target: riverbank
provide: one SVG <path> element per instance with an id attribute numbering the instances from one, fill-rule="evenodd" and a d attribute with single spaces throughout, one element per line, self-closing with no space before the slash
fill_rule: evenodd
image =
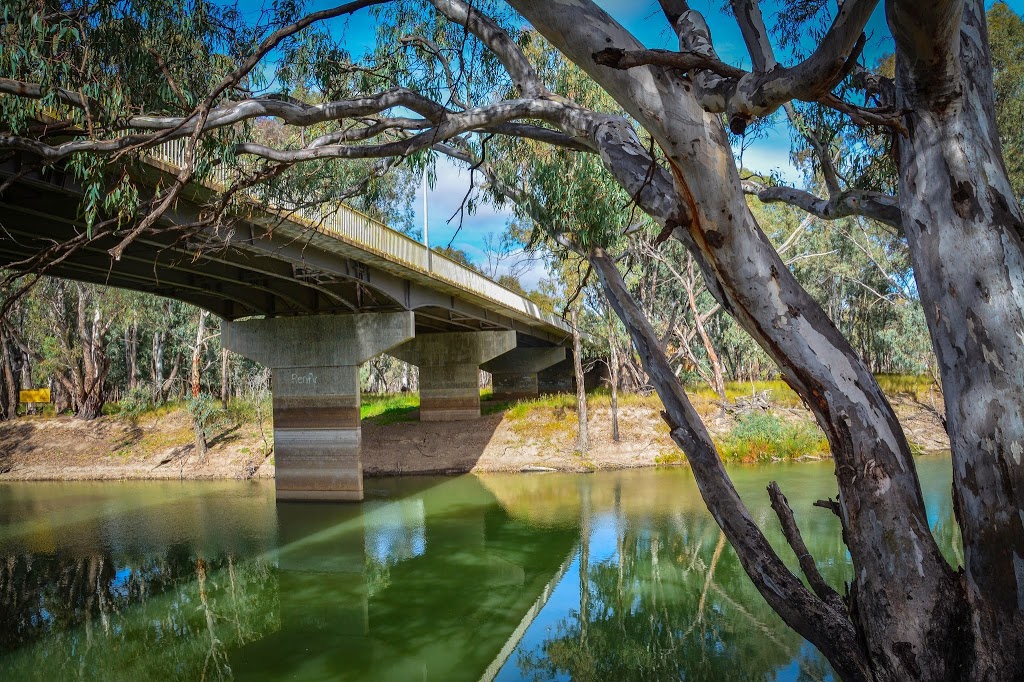
<path id="1" fill-rule="evenodd" d="M 365 397 L 363 408 L 363 470 L 367 477 L 413 474 L 555 470 L 576 472 L 685 464 L 685 458 L 670 439 L 656 396 L 622 395 L 619 400 L 620 440 L 613 441 L 609 395 L 601 391 L 588 397 L 590 446 L 586 454 L 576 451 L 577 425 L 574 396 L 560 395 L 513 403 L 500 403 L 484 398 L 480 419 L 460 422 L 418 422 L 417 396 Z M 69 417 L 24 417 L 0 424 L 0 480 L 248 479 L 274 477 L 273 451 L 267 453 L 252 406 L 232 405 L 211 431 L 209 455 L 202 461 L 195 452 L 190 418 L 182 406 L 169 405 L 133 418 L 111 413 L 89 423 Z M 694 391 L 693 398 L 725 460 L 748 462 L 827 458 L 827 444 L 806 410 L 785 385 L 730 386 L 729 403 L 725 410 L 708 391 Z M 941 420 L 941 395 L 919 384 L 900 384 L 887 391 L 916 453 L 935 453 L 949 448 Z M 262 429 L 272 445 L 272 424 L 267 418 Z"/>

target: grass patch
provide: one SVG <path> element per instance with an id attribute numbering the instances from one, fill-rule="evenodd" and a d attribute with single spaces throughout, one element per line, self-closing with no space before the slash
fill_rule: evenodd
<path id="1" fill-rule="evenodd" d="M 577 437 L 578 428 L 576 412 L 576 398 L 574 394 L 545 394 L 536 399 L 528 400 L 519 400 L 509 405 L 505 411 L 505 418 L 509 420 L 512 430 L 519 436 L 525 439 L 544 442 L 558 441 L 569 442 Z"/>
<path id="2" fill-rule="evenodd" d="M 759 394 L 767 391 L 770 395 L 770 400 L 775 404 L 788 407 L 795 407 L 800 405 L 801 401 L 795 392 L 783 380 L 771 380 L 769 381 L 741 382 L 727 382 L 725 386 L 726 397 L 729 402 L 734 402 L 739 398 L 748 398 L 754 393 Z M 718 401 L 720 397 L 706 384 L 702 383 L 686 386 L 687 392 L 695 403 L 704 402 L 708 403 Z"/>
<path id="3" fill-rule="evenodd" d="M 687 463 L 685 455 L 679 448 L 671 448 L 661 451 L 655 457 L 654 461 L 656 466 L 679 466 Z"/>
<path id="4" fill-rule="evenodd" d="M 135 446 L 140 454 L 147 457 L 172 447 L 177 447 L 194 443 L 194 434 L 190 425 L 175 429 L 161 430 L 146 434 Z"/>
<path id="5" fill-rule="evenodd" d="M 264 421 L 264 428 L 272 429 L 273 408 L 272 399 L 269 393 L 258 407 L 257 401 L 246 399 L 230 400 L 224 414 L 227 422 L 237 425 L 258 424 L 257 407 L 262 410 Z"/>
<path id="6" fill-rule="evenodd" d="M 657 394 L 653 392 L 645 393 L 640 393 L 619 391 L 617 395 L 617 403 L 619 408 L 641 407 L 662 410 L 662 404 Z M 587 393 L 588 406 L 599 408 L 611 408 L 611 390 L 602 386 Z M 573 405 L 575 407 L 575 395 L 572 393 Z"/>
<path id="7" fill-rule="evenodd" d="M 729 462 L 762 462 L 776 460 L 791 460 L 804 456 L 825 456 L 829 454 L 827 439 L 818 427 L 810 420 L 795 422 L 787 421 L 772 413 L 755 412 L 741 416 L 733 431 L 716 443 L 722 460 Z"/>
<path id="8" fill-rule="evenodd" d="M 575 413 L 576 405 L 576 394 L 545 394 L 535 399 L 527 400 L 520 400 L 511 405 L 506 412 L 506 417 L 514 421 L 523 420 L 535 413 L 548 411 L 550 412 L 571 410 Z"/>
<path id="9" fill-rule="evenodd" d="M 360 417 L 364 420 L 368 420 L 375 424 L 384 425 L 415 420 L 413 413 L 419 409 L 419 397 L 417 393 L 408 392 L 397 394 L 362 394 L 361 399 Z"/>
<path id="10" fill-rule="evenodd" d="M 166 402 L 158 406 L 152 407 L 136 415 L 138 420 L 151 420 L 163 417 L 179 411 L 188 411 L 184 401 L 179 401 L 175 400 Z"/>
<path id="11" fill-rule="evenodd" d="M 923 402 L 938 394 L 939 388 L 930 375 L 916 375 L 878 374 L 876 379 L 885 394 L 890 397 L 899 396 L 909 396 L 919 402 Z"/>

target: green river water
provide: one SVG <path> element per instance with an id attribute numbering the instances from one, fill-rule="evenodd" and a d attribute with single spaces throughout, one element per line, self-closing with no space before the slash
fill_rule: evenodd
<path id="1" fill-rule="evenodd" d="M 365 504 L 274 503 L 273 482 L 0 483 L 0 680 L 379 680 L 448 682 L 486 680 L 830 680 L 835 676 L 816 650 L 784 626 L 751 585 L 700 498 L 689 470 L 680 468 L 589 474 L 532 474 L 368 479 Z M 839 588 L 851 573 L 835 517 L 810 503 L 836 493 L 831 462 L 732 468 L 737 488 L 786 561 L 795 568 L 795 558 L 785 545 L 763 489 L 776 479 L 794 507 L 808 545 L 826 579 Z M 951 562 L 959 563 L 956 527 L 951 513 L 949 458 L 930 457 L 917 460 L 932 528 Z"/>

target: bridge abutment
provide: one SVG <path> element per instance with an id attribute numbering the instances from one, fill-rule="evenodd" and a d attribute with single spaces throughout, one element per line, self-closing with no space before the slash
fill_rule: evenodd
<path id="1" fill-rule="evenodd" d="M 531 347 L 518 347 L 483 364 L 481 368 L 492 374 L 493 395 L 496 400 L 512 400 L 538 397 L 540 393 L 539 372 L 565 360 L 567 349 L 560 347 L 535 348 Z"/>
<path id="2" fill-rule="evenodd" d="M 276 490 L 277 500 L 323 500 L 358 501 L 363 499 L 361 451 L 359 364 L 413 337 L 415 320 L 412 312 L 306 317 L 287 317 L 222 323 L 222 342 L 224 347 L 272 369 Z"/>
<path id="3" fill-rule="evenodd" d="M 420 421 L 450 421 L 476 418 L 480 416 L 479 371 L 480 365 L 513 349 L 516 343 L 516 334 L 512 331 L 489 331 L 485 332 L 460 332 L 428 334 L 417 337 L 388 352 L 394 357 L 419 367 L 420 401 Z"/>

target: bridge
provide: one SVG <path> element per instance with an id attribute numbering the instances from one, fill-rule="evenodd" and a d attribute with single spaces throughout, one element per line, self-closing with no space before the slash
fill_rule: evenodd
<path id="1" fill-rule="evenodd" d="M 0 183 L 10 183 L 0 198 L 0 268 L 13 265 L 78 237 L 82 243 L 52 267 L 47 275 L 141 291 L 191 303 L 221 317 L 223 346 L 272 369 L 277 499 L 362 500 L 359 365 L 384 351 L 420 368 L 421 420 L 461 420 L 480 416 L 478 369 L 492 372 L 496 399 L 536 396 L 541 391 L 566 390 L 571 386 L 571 364 L 565 353 L 572 331 L 563 320 L 540 309 L 535 303 L 343 204 L 293 210 L 270 206 L 247 194 L 232 211 L 230 227 L 202 227 L 201 210 L 226 184 L 226 176 L 190 183 L 160 221 L 162 229 L 137 236 L 116 263 L 108 253 L 124 234 L 88 239 L 80 208 L 85 188 L 65 169 L 32 170 L 22 158 L 0 161 Z M 168 185 L 184 165 L 180 141 L 150 151 L 138 172 L 144 186 Z"/>

